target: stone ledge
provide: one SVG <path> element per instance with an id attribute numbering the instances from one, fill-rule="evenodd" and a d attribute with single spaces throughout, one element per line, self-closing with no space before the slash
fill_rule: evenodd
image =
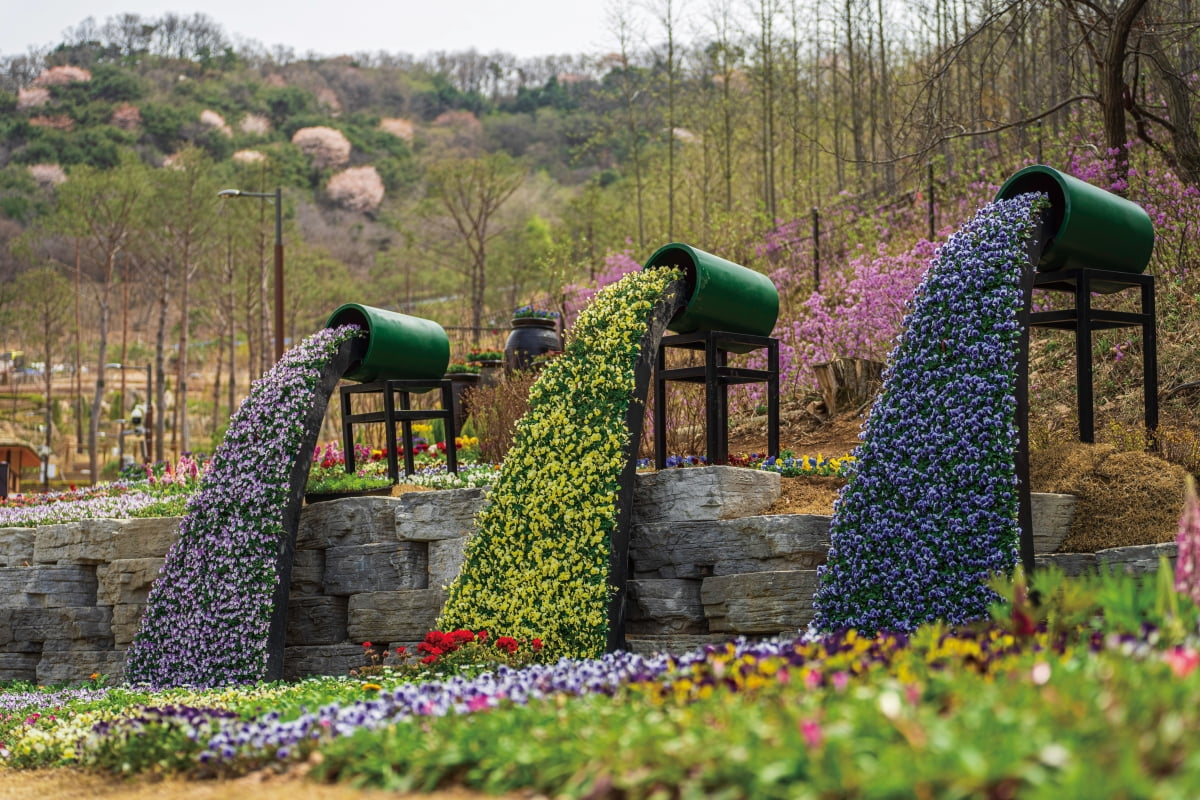
<path id="1" fill-rule="evenodd" d="M 427 587 L 428 551 L 423 542 L 402 542 L 394 540 L 387 543 L 332 547 L 325 551 L 325 563 L 323 585 L 324 595 L 349 596 L 357 593 L 423 589 Z"/>
<path id="2" fill-rule="evenodd" d="M 347 641 L 347 624 L 348 600 L 343 597 L 302 596 L 289 598 L 286 637 L 287 647 L 342 644 Z"/>
<path id="3" fill-rule="evenodd" d="M 813 598 L 819 584 L 816 570 L 790 570 L 786 571 L 771 571 L 704 578 L 701 589 L 701 597 L 712 633 L 773 635 L 788 632 L 800 632 L 814 619 Z"/>
<path id="4" fill-rule="evenodd" d="M 348 636 L 351 642 L 418 641 L 436 627 L 436 622 L 446 601 L 447 593 L 439 588 L 417 590 L 365 593 L 350 597 L 348 609 Z"/>
<path id="5" fill-rule="evenodd" d="M 430 492 L 411 492 L 400 496 L 395 512 L 395 525 L 398 538 L 411 541 L 430 541 L 464 539 L 474 531 L 474 517 L 486 505 L 486 490 L 482 488 L 464 488 Z"/>
<path id="6" fill-rule="evenodd" d="M 732 519 L 759 514 L 777 501 L 781 494 L 780 474 L 772 472 L 737 467 L 714 466 L 710 467 L 692 467 L 637 474 L 635 481 L 633 508 L 633 526 L 661 523 Z"/>
<path id="7" fill-rule="evenodd" d="M 705 578 L 711 576 L 779 570 L 812 569 L 824 563 L 829 547 L 829 515 L 768 515 L 726 520 L 645 524 L 635 527 L 631 536 L 630 553 L 634 575 L 639 579 L 662 578 Z"/>
<path id="8" fill-rule="evenodd" d="M 395 509 L 400 500 L 392 497 L 366 496 L 326 501 L 305 506 L 301 510 L 296 545 L 298 550 L 323 549 L 334 546 L 357 546 L 392 542 L 396 541 Z"/>
<path id="9" fill-rule="evenodd" d="M 0 530 L 0 567 L 13 567 L 28 566 L 34 562 L 36 528 L 7 527 Z"/>
<path id="10" fill-rule="evenodd" d="M 39 565 L 41 566 L 0 568 L 0 609 L 52 608 L 94 606 L 97 598 L 98 583 L 95 566 L 81 565 Z"/>
<path id="11" fill-rule="evenodd" d="M 705 634 L 709 632 L 703 604 L 701 602 L 701 581 L 682 579 L 644 579 L 629 581 L 626 626 L 628 634 L 641 636 L 660 635 Z"/>

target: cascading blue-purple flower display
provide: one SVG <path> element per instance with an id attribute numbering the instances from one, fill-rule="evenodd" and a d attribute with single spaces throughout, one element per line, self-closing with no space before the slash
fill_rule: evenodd
<path id="1" fill-rule="evenodd" d="M 264 678 L 274 593 L 278 580 L 276 560 L 284 530 L 283 512 L 289 496 L 291 474 L 301 453 L 305 420 L 324 369 L 344 342 L 361 333 L 355 326 L 321 330 L 285 353 L 281 360 L 256 383 L 233 417 L 198 491 L 191 497 L 177 543 L 172 547 L 152 588 L 137 634 L 128 651 L 125 678 L 131 683 L 160 687 L 185 685 L 203 687 L 252 682 Z"/>
<path id="2" fill-rule="evenodd" d="M 911 631 L 934 618 L 959 623 L 985 616 L 995 596 L 985 584 L 986 576 L 1014 568 L 1018 537 L 1015 454 L 1018 443 L 1015 391 L 1020 329 L 1020 281 L 1042 196 L 1025 195 L 986 206 L 942 246 L 913 297 L 900 341 L 889 359 L 882 392 L 871 410 L 848 482 L 835 506 L 827 564 L 820 569 L 815 624 L 820 630 Z"/>

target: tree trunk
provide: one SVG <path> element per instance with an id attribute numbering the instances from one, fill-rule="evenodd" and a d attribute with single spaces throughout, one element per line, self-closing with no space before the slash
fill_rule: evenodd
<path id="1" fill-rule="evenodd" d="M 1128 179 L 1128 164 L 1126 115 L 1124 67 L 1130 33 L 1135 22 L 1148 0 L 1123 0 L 1113 17 L 1103 58 L 1101 92 L 1102 115 L 1108 149 L 1115 152 L 1115 170 L 1117 179 Z"/>
<path id="2" fill-rule="evenodd" d="M 167 318 L 169 302 L 169 269 L 164 269 L 161 274 L 161 281 L 158 302 L 158 315 L 155 339 L 155 393 L 154 406 L 156 412 L 153 417 L 154 435 L 154 461 L 159 462 L 165 461 L 165 442 L 166 420 L 165 395 L 165 342 Z"/>

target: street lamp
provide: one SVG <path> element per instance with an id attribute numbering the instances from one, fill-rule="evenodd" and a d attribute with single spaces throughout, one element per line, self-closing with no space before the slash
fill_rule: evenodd
<path id="1" fill-rule="evenodd" d="M 241 191 L 236 189 L 226 189 L 218 192 L 218 197 L 225 198 L 248 197 L 274 200 L 275 214 L 274 277 L 274 316 L 275 360 L 280 360 L 284 352 L 284 254 L 282 238 L 282 216 L 281 187 L 278 187 L 271 193 Z"/>

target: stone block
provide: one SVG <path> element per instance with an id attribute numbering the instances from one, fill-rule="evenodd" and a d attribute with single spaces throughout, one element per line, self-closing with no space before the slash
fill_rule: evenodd
<path id="1" fill-rule="evenodd" d="M 12 639 L 17 642 L 42 642 L 44 651 L 81 650 L 96 650 L 111 649 L 114 645 L 112 630 L 112 612 L 110 608 L 93 606 L 77 608 L 38 608 L 16 609 L 11 612 Z"/>
<path id="2" fill-rule="evenodd" d="M 144 604 L 129 604 L 112 606 L 112 631 L 115 646 L 119 648 L 127 647 L 133 640 L 137 632 L 145 606 Z"/>
<path id="3" fill-rule="evenodd" d="M 700 595 L 702 581 L 683 579 L 645 579 L 628 581 L 628 599 L 626 617 L 626 629 L 629 634 L 642 636 L 653 635 L 708 634 L 708 625 Z"/>
<path id="4" fill-rule="evenodd" d="M 286 681 L 316 675 L 346 676 L 350 670 L 367 664 L 363 649 L 360 645 L 337 644 L 321 646 L 303 646 L 285 647 L 284 654 L 283 676 Z"/>
<path id="5" fill-rule="evenodd" d="M 1048 566 L 1055 566 L 1068 576 L 1075 577 L 1098 570 L 1098 560 L 1095 553 L 1055 553 L 1035 555 L 1035 565 L 1039 567 Z"/>
<path id="6" fill-rule="evenodd" d="M 631 533 L 630 552 L 634 578 L 703 578 L 714 575 L 781 570 L 812 569 L 825 562 L 829 546 L 830 517 L 822 515 L 768 515 L 729 520 L 697 521 L 637 525 Z"/>
<path id="7" fill-rule="evenodd" d="M 486 500 L 486 490 L 481 488 L 465 488 L 442 491 L 406 493 L 399 498 L 395 514 L 397 536 L 402 540 L 421 541 L 460 539 L 468 536 L 473 532 L 475 515 L 484 507 Z"/>
<path id="8" fill-rule="evenodd" d="M 796 632 L 805 628 L 814 617 L 813 597 L 818 587 L 817 570 L 789 570 L 718 576 L 704 579 L 700 590 L 711 633 L 752 634 L 774 634 Z"/>
<path id="9" fill-rule="evenodd" d="M 350 597 L 348 611 L 348 637 L 351 642 L 419 641 L 431 630 L 435 629 L 437 619 L 446 600 L 447 592 L 437 588 L 419 590 L 379 592 L 360 594 Z"/>
<path id="10" fill-rule="evenodd" d="M 1177 546 L 1175 542 L 1166 543 L 1112 548 L 1097 551 L 1096 557 L 1100 565 L 1107 565 L 1115 572 L 1123 571 L 1131 575 L 1140 576 L 1157 574 L 1161 557 L 1165 556 L 1174 569 L 1177 553 Z"/>
<path id="11" fill-rule="evenodd" d="M 326 595 L 351 595 L 366 592 L 424 589 L 427 585 L 428 550 L 423 542 L 394 542 L 386 544 L 373 544 L 331 547 L 325 552 L 324 591 Z"/>
<path id="12" fill-rule="evenodd" d="M 178 539 L 181 517 L 160 517 L 121 520 L 113 542 L 112 560 L 152 558 L 164 559 L 170 549 Z"/>
<path id="13" fill-rule="evenodd" d="M 59 683 L 87 681 L 95 673 L 109 678 L 109 683 L 119 682 L 123 674 L 125 651 L 103 650 L 96 651 L 61 651 L 44 653 L 37 666 L 36 675 L 38 683 L 47 685 Z"/>
<path id="14" fill-rule="evenodd" d="M 97 597 L 97 586 L 96 567 L 81 565 L 41 565 L 43 566 L 0 568 L 0 609 L 49 608 L 90 606 L 95 605 Z"/>
<path id="15" fill-rule="evenodd" d="M 323 587 L 325 563 L 325 550 L 297 550 L 294 554 L 292 566 L 291 579 L 289 590 L 292 596 L 311 595 L 320 595 L 323 591 Z"/>
<path id="16" fill-rule="evenodd" d="M 0 681 L 22 681 L 37 682 L 37 666 L 40 659 L 40 652 L 26 653 L 18 653 L 0 652 Z"/>
<path id="17" fill-rule="evenodd" d="M 633 524 L 642 525 L 672 522 L 731 519 L 759 514 L 781 497 L 781 479 L 778 473 L 727 466 L 713 466 L 666 470 L 636 475 L 633 508 Z"/>
<path id="18" fill-rule="evenodd" d="M 1073 494 L 1031 493 L 1032 527 L 1035 553 L 1042 554 L 1056 553 L 1070 531 L 1077 499 Z"/>
<path id="19" fill-rule="evenodd" d="M 0 567 L 15 567 L 31 565 L 34 561 L 36 528 L 7 527 L 0 529 Z"/>
<path id="20" fill-rule="evenodd" d="M 438 588 L 448 587 L 458 576 L 465 558 L 466 538 L 456 538 L 432 541 L 428 542 L 428 581 L 427 586 Z"/>
<path id="21" fill-rule="evenodd" d="M 367 496 L 326 501 L 305 506 L 301 510 L 297 539 L 297 549 L 323 549 L 335 546 L 355 546 L 396 541 L 395 513 L 399 498 Z"/>
<path id="22" fill-rule="evenodd" d="M 112 606 L 122 604 L 144 604 L 153 583 L 156 579 L 164 562 L 164 558 L 139 558 L 118 560 L 97 567 L 98 590 L 97 595 L 97 604 Z"/>
<path id="23" fill-rule="evenodd" d="M 35 539 L 34 561 L 38 564 L 96 564 L 110 562 L 113 556 L 113 541 L 116 535 L 117 522 L 113 520 L 88 520 L 38 527 Z"/>
<path id="24" fill-rule="evenodd" d="M 347 639 L 347 622 L 348 600 L 343 597 L 301 596 L 289 598 L 286 642 L 289 647 L 298 646 L 328 645 L 345 643 Z"/>

